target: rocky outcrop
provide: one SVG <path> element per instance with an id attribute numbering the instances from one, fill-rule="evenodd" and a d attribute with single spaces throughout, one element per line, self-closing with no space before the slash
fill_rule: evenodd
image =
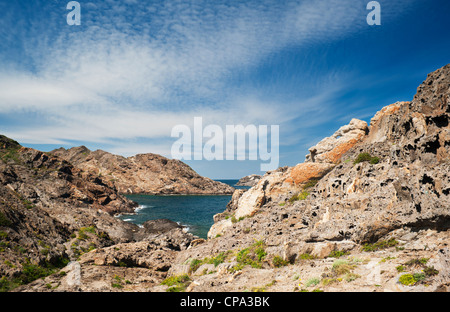
<path id="1" fill-rule="evenodd" d="M 68 260 L 94 247 L 111 245 L 116 243 L 133 240 L 133 232 L 138 230 L 137 226 L 122 221 L 112 216 L 117 213 L 133 212 L 137 204 L 118 194 L 116 189 L 100 178 L 87 175 L 64 160 L 33 149 L 21 147 L 17 142 L 0 135 L 0 252 L 3 259 L 0 264 L 0 271 L 2 278 L 2 290 L 8 289 L 16 283 L 26 283 L 53 268 L 62 265 Z M 91 239 L 87 240 L 87 231 L 92 235 Z"/>
<path id="2" fill-rule="evenodd" d="M 100 177 L 87 174 L 66 161 L 62 159 L 34 149 L 17 146 L 16 147 L 3 149 L 1 154 L 3 162 L 0 165 L 0 182 L 4 185 L 20 194 L 25 198 L 30 199 L 33 204 L 37 204 L 41 203 L 45 206 L 55 206 L 55 202 L 62 201 L 76 205 L 92 205 L 93 208 L 102 210 L 112 214 L 127 212 L 133 212 L 137 204 L 118 194 L 113 185 Z M 2 141 L 6 140 L 4 136 Z"/>
<path id="3" fill-rule="evenodd" d="M 302 192 L 311 185 L 313 185 L 335 167 L 345 153 L 354 146 L 362 141 L 366 136 L 368 132 L 367 123 L 356 119 L 352 119 L 349 125 L 344 126 L 339 129 L 330 137 L 323 140 L 313 147 L 309 149 L 311 153 L 306 157 L 306 161 L 293 167 L 285 167 L 272 171 L 267 172 L 259 181 L 256 185 L 246 192 L 241 194 L 234 212 L 234 216 L 238 219 L 253 215 L 264 205 L 273 201 L 278 202 L 288 199 Z M 220 235 L 228 228 L 232 226 L 232 221 L 227 219 L 216 223 L 212 226 L 208 234 L 210 238 Z"/>
<path id="4" fill-rule="evenodd" d="M 147 194 L 196 194 L 200 195 L 223 194 L 233 194 L 234 188 L 226 184 L 201 176 L 190 167 L 184 163 L 178 160 L 172 160 L 156 154 L 141 154 L 126 158 L 122 156 L 112 154 L 101 150 L 91 151 L 85 147 L 81 146 L 72 148 L 67 150 L 63 148 L 53 150 L 50 154 L 60 157 L 66 160 L 90 175 L 100 177 L 114 185 L 121 194 L 134 194 L 138 193 Z"/>
<path id="5" fill-rule="evenodd" d="M 178 252 L 185 250 L 197 241 L 203 241 L 184 230 L 179 224 L 169 220 L 164 219 L 148 221 L 134 234 L 134 241 L 96 248 L 84 254 L 61 269 L 64 274 L 54 274 L 48 277 L 34 281 L 24 286 L 19 287 L 16 291 L 81 291 L 86 292 L 109 291 L 122 291 L 126 287 L 128 291 L 147 291 L 156 286 L 167 276 L 167 272 L 173 264 Z"/>
<path id="6" fill-rule="evenodd" d="M 256 185 L 261 178 L 261 175 L 251 174 L 253 175 L 249 175 L 242 178 L 235 184 L 238 186 L 252 186 Z"/>

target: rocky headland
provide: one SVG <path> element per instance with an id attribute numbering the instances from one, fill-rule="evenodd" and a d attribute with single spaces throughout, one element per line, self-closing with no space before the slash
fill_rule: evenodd
<path id="1" fill-rule="evenodd" d="M 179 160 L 169 159 L 160 155 L 148 153 L 149 154 L 140 154 L 126 158 L 122 156 L 109 153 L 101 150 L 91 151 L 84 146 L 67 149 L 62 148 L 51 151 L 50 154 L 57 156 L 69 162 L 78 168 L 91 175 L 101 177 L 114 185 L 118 192 L 124 194 L 149 194 L 158 195 L 179 194 L 202 195 L 212 195 L 233 194 L 234 188 L 226 184 L 201 176 L 189 166 Z"/>
<path id="2" fill-rule="evenodd" d="M 355 119 L 311 148 L 303 163 L 268 172 L 249 190 L 236 190 L 224 212 L 216 215 L 207 240 L 196 238 L 169 220 L 153 221 L 140 228 L 111 217 L 111 211 L 131 209 L 134 205 L 113 191 L 119 187 L 102 179 L 110 173 L 83 170 L 58 157 L 23 148 L 7 138 L 2 138 L 2 161 L 0 165 L 0 245 L 2 288 L 23 291 L 270 291 L 362 291 L 430 292 L 450 291 L 450 64 L 428 75 L 411 101 L 394 103 L 378 111 L 369 123 Z M 29 271 L 43 278 L 33 281 Z M 44 269 L 54 268 L 50 275 L 40 271 Z M 111 200 L 101 200 L 107 193 Z M 14 282 L 22 285 L 13 289 Z"/>

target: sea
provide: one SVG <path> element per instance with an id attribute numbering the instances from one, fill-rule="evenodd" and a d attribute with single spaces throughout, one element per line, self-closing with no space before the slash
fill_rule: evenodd
<path id="1" fill-rule="evenodd" d="M 123 220 L 129 222 L 142 226 L 145 221 L 160 219 L 169 219 L 178 223 L 187 228 L 187 231 L 201 238 L 207 238 L 207 233 L 214 222 L 213 217 L 215 214 L 223 212 L 231 199 L 231 195 L 152 195 L 133 194 L 125 196 L 139 204 L 134 214 L 123 214 L 118 217 Z M 237 189 L 247 189 L 250 187 L 242 186 L 236 186 L 237 180 L 216 180 L 227 184 Z"/>

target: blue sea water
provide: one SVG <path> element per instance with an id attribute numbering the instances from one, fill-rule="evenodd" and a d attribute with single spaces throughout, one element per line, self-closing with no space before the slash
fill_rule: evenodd
<path id="1" fill-rule="evenodd" d="M 202 238 L 206 238 L 209 230 L 213 223 L 213 216 L 224 211 L 232 195 L 168 195 L 164 196 L 158 195 L 144 195 L 137 194 L 125 196 L 138 203 L 139 207 L 134 214 L 129 214 L 118 216 L 121 219 L 141 226 L 145 221 L 159 219 L 169 219 L 187 227 L 189 232 Z M 239 180 L 216 180 L 238 188 L 248 188 L 235 185 Z"/>

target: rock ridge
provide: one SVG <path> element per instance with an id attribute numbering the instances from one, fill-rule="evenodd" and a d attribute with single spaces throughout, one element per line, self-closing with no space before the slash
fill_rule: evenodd
<path id="1" fill-rule="evenodd" d="M 216 195 L 233 194 L 234 188 L 226 184 L 201 176 L 197 173 L 189 166 L 179 160 L 173 160 L 153 153 L 141 154 L 126 158 L 122 156 L 112 154 L 101 150 L 91 151 L 84 146 L 68 149 L 60 148 L 52 151 L 51 154 L 63 158 L 75 166 L 92 175 L 100 176 L 112 183 L 121 194 L 144 194 L 161 195 L 166 194 Z"/>

